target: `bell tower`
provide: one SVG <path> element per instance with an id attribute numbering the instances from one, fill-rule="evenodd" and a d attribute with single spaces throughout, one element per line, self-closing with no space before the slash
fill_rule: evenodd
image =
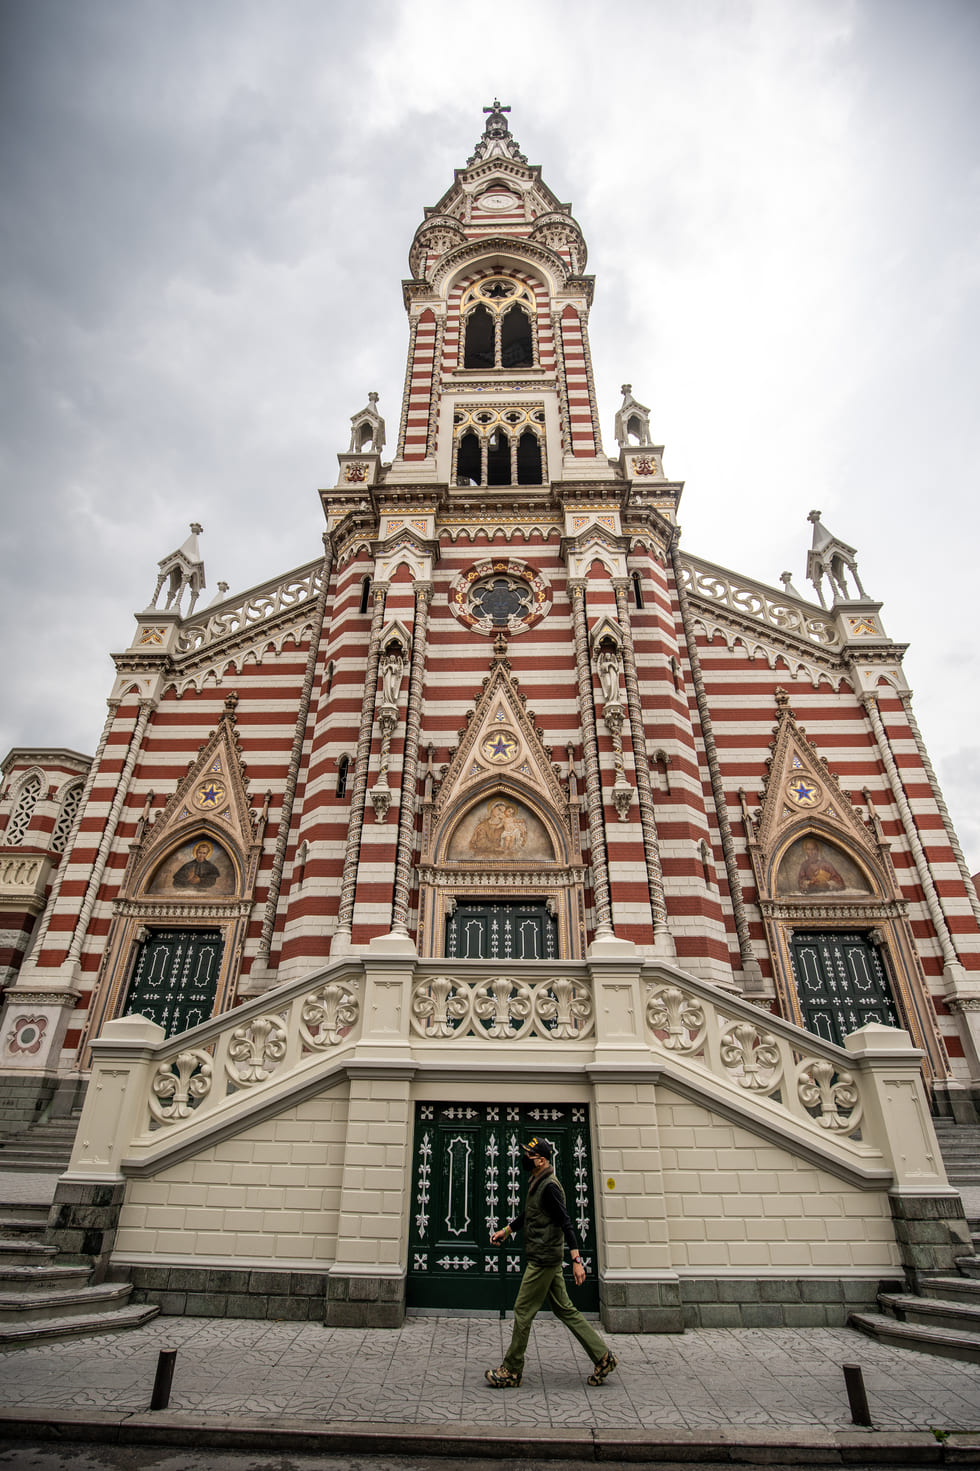
<path id="1" fill-rule="evenodd" d="M 601 449 L 587 326 L 595 279 L 584 273 L 588 251 L 569 205 L 559 201 L 520 151 L 509 130 L 505 108 L 497 100 L 488 108 L 485 130 L 465 168 L 456 171 L 452 186 L 435 206 L 427 209 L 410 250 L 411 278 L 402 284 L 410 325 L 410 347 L 397 450 L 390 478 L 408 482 L 442 482 L 452 488 L 542 485 L 550 480 L 611 478 L 612 471 Z"/>

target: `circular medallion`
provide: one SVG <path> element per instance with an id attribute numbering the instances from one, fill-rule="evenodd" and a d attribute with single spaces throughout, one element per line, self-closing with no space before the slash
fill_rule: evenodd
<path id="1" fill-rule="evenodd" d="M 795 806 L 802 809 L 811 809 L 819 803 L 822 795 L 821 789 L 816 782 L 804 777 L 795 777 L 787 789 L 787 798 Z"/>
<path id="2" fill-rule="evenodd" d="M 484 211 L 497 213 L 513 209 L 520 203 L 517 196 L 507 190 L 497 189 L 486 192 L 474 200 L 474 207 Z"/>
<path id="3" fill-rule="evenodd" d="M 548 581 L 532 567 L 516 558 L 494 557 L 473 565 L 455 578 L 450 588 L 449 601 L 451 613 L 467 628 L 491 637 L 499 633 L 512 637 L 525 632 L 543 619 L 551 610 L 551 590 Z"/>
<path id="4" fill-rule="evenodd" d="M 518 756 L 520 748 L 516 737 L 510 730 L 500 730 L 491 735 L 485 737 L 479 749 L 485 761 L 495 765 L 501 765 L 509 763 Z"/>
<path id="5" fill-rule="evenodd" d="M 222 781 L 212 778 L 205 781 L 198 786 L 194 794 L 194 803 L 201 810 L 216 810 L 224 804 L 226 799 L 226 788 Z"/>

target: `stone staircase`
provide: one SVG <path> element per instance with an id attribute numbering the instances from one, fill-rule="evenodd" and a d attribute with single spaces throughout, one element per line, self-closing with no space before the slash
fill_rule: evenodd
<path id="1" fill-rule="evenodd" d="M 957 1124 L 953 1119 L 933 1119 L 934 1124 L 948 1178 L 956 1188 L 980 1189 L 980 1124 Z"/>
<path id="2" fill-rule="evenodd" d="M 852 1327 L 889 1344 L 980 1364 L 980 1213 L 980 1125 L 958 1125 L 952 1120 L 933 1120 L 950 1184 L 962 1192 L 972 1243 L 972 1252 L 956 1259 L 957 1276 L 918 1272 L 918 1293 L 878 1293 L 879 1313 L 855 1313 L 848 1318 Z"/>
<path id="3" fill-rule="evenodd" d="M 4 1190 L 4 1178 L 0 1172 L 0 1349 L 26 1345 L 53 1338 L 111 1332 L 139 1326 L 156 1315 L 160 1309 L 153 1304 L 129 1305 L 132 1288 L 128 1283 L 95 1283 L 92 1266 L 60 1259 L 59 1248 L 45 1244 L 44 1237 L 50 1205 L 47 1188 Z M 4 1194 L 17 1196 L 12 1203 L 4 1204 Z"/>
<path id="4" fill-rule="evenodd" d="M 81 1112 L 75 1112 L 65 1117 L 55 1118 L 33 1124 L 21 1132 L 0 1140 L 0 1172 L 49 1172 L 60 1174 L 67 1169 Z"/>

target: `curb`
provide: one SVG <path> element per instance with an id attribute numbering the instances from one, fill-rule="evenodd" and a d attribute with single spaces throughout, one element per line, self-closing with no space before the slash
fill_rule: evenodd
<path id="1" fill-rule="evenodd" d="M 488 1426 L 476 1424 L 435 1425 L 327 1422 L 291 1418 L 287 1426 L 279 1416 L 201 1415 L 178 1411 L 142 1412 L 0 1408 L 0 1442 L 32 1441 L 206 1447 L 329 1454 L 403 1455 L 510 1460 L 516 1456 L 543 1460 L 574 1459 L 604 1463 L 624 1463 L 696 1461 L 733 1465 L 866 1465 L 872 1463 L 899 1465 L 980 1466 L 980 1431 L 950 1433 L 941 1439 L 929 1431 L 739 1429 L 680 1431 Z"/>

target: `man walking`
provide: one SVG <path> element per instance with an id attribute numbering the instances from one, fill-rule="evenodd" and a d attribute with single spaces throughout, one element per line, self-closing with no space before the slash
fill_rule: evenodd
<path id="1" fill-rule="evenodd" d="M 491 1234 L 490 1240 L 495 1246 L 507 1241 L 516 1230 L 524 1229 L 527 1262 L 514 1308 L 514 1324 L 511 1342 L 500 1368 L 487 1370 L 485 1377 L 493 1388 L 520 1387 L 527 1344 L 533 1319 L 546 1301 L 555 1315 L 573 1333 L 593 1361 L 593 1371 L 587 1382 L 597 1387 L 616 1369 L 617 1361 L 595 1329 L 569 1299 L 563 1276 L 564 1245 L 570 1248 L 575 1286 L 582 1286 L 586 1275 L 574 1229 L 567 1210 L 564 1192 L 552 1169 L 552 1148 L 546 1141 L 535 1139 L 523 1146 L 522 1166 L 531 1176 L 524 1211 L 505 1227 Z"/>

